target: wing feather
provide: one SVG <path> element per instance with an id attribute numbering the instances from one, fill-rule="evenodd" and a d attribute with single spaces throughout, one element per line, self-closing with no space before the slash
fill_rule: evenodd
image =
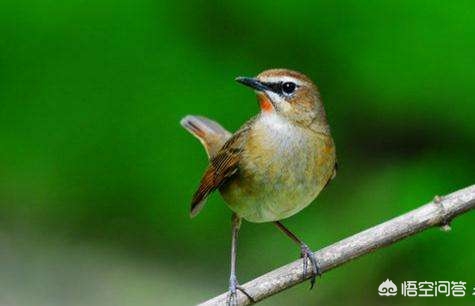
<path id="1" fill-rule="evenodd" d="M 191 204 L 191 209 L 190 213 L 191 217 L 196 216 L 200 211 L 204 205 L 206 199 L 212 192 L 218 188 L 238 171 L 238 168 L 245 142 L 250 128 L 250 124 L 247 124 L 239 130 L 230 138 L 225 142 L 223 146 L 211 160 L 202 178 L 198 189 L 194 195 Z"/>

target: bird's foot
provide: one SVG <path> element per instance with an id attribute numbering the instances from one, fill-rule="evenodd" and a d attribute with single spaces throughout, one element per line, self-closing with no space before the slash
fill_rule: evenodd
<path id="1" fill-rule="evenodd" d="M 237 294 L 237 290 L 241 291 L 244 295 L 246 295 L 249 300 L 253 303 L 255 303 L 254 299 L 245 291 L 243 287 L 238 284 L 237 279 L 235 275 L 231 275 L 230 279 L 228 295 L 227 306 L 236 306 L 238 305 Z"/>
<path id="2" fill-rule="evenodd" d="M 307 273 L 308 265 L 308 260 L 310 261 L 312 268 L 312 274 L 310 282 L 311 284 L 310 289 L 312 289 L 313 288 L 315 284 L 316 276 L 321 276 L 321 272 L 314 254 L 306 244 L 302 243 L 301 246 L 301 256 L 303 259 L 303 275 L 304 279 Z"/>

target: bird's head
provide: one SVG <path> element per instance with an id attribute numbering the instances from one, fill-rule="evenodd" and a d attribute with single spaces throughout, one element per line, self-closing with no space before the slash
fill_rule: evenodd
<path id="1" fill-rule="evenodd" d="M 325 112 L 320 97 L 318 89 L 314 83 L 306 76 L 298 72 L 285 69 L 271 69 L 264 71 L 255 77 L 237 77 L 236 81 L 254 89 L 257 95 L 261 110 L 263 114 L 277 114 L 293 122 L 307 126 L 312 125 L 318 125 L 320 131 L 328 130 L 327 125 Z"/>

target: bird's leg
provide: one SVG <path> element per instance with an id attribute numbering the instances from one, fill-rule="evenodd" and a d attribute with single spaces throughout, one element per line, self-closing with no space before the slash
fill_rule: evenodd
<path id="1" fill-rule="evenodd" d="M 241 218 L 237 214 L 233 213 L 232 218 L 232 235 L 231 258 L 231 263 L 228 298 L 227 305 L 229 306 L 233 306 L 237 305 L 237 290 L 239 290 L 249 298 L 253 302 L 254 302 L 253 298 L 238 284 L 236 274 L 237 245 L 238 235 L 239 230 L 241 223 Z"/>
<path id="2" fill-rule="evenodd" d="M 275 221 L 274 224 L 284 233 L 296 243 L 300 246 L 301 257 L 303 258 L 303 278 L 307 273 L 308 260 L 310 260 L 312 266 L 312 270 L 311 285 L 310 290 L 314 287 L 316 277 L 321 275 L 320 269 L 314 254 L 306 244 L 299 238 L 288 229 L 284 225 L 278 221 Z"/>

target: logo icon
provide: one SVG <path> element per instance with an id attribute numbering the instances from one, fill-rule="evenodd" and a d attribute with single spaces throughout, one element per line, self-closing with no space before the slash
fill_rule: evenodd
<path id="1" fill-rule="evenodd" d="M 391 280 L 387 279 L 387 280 L 380 284 L 380 285 L 378 288 L 378 292 L 380 296 L 395 296 L 397 293 L 397 287 Z"/>

